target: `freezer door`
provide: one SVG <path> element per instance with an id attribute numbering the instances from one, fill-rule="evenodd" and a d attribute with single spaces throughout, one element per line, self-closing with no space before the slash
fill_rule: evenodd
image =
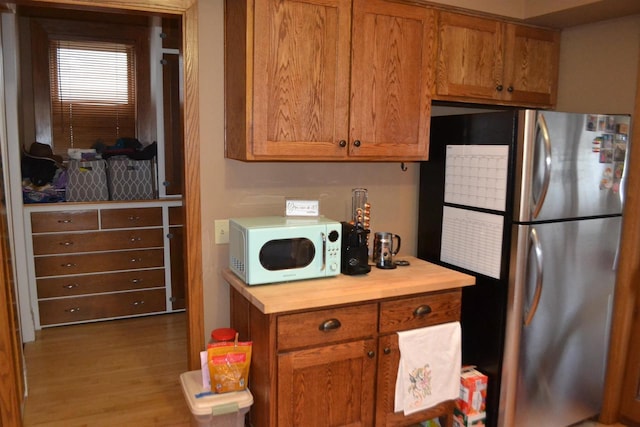
<path id="1" fill-rule="evenodd" d="M 604 116 L 528 110 L 523 112 L 520 123 L 524 123 L 518 144 L 519 158 L 516 175 L 517 185 L 514 221 L 522 222 L 577 218 L 621 213 L 624 164 L 627 153 L 629 116 Z"/>
<path id="2" fill-rule="evenodd" d="M 514 413 L 506 415 L 510 423 L 504 425 L 524 427 L 555 426 L 566 426 L 595 415 L 599 412 L 602 396 L 615 276 L 614 265 L 621 221 L 619 216 L 610 218 L 550 223 L 532 226 L 515 226 L 516 240 L 523 241 L 524 257 L 514 259 L 521 267 L 512 283 L 511 302 L 520 306 L 515 310 L 519 318 L 508 317 L 509 326 L 519 328 L 517 351 L 505 351 L 508 356 L 517 360 L 517 368 L 513 360 L 504 363 L 517 373 L 512 382 L 516 389 L 514 407 Z M 515 346 L 512 333 L 506 346 Z M 507 394 L 513 395 L 513 390 L 502 390 Z"/>

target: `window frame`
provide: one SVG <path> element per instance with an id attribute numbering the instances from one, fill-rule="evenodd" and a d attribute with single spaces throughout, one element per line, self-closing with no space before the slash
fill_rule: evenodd
<path id="1" fill-rule="evenodd" d="M 149 41 L 150 27 L 96 22 L 85 22 L 56 19 L 34 18 L 31 22 L 31 46 L 33 70 L 34 124 L 36 141 L 51 145 L 55 153 L 66 156 L 67 152 L 58 152 L 53 144 L 52 133 L 52 112 L 49 73 L 49 45 L 51 40 L 90 41 L 130 44 L 135 46 L 136 68 L 135 72 L 136 80 L 136 133 L 135 137 L 144 143 L 149 143 L 156 139 L 154 115 L 151 107 L 149 49 Z"/>

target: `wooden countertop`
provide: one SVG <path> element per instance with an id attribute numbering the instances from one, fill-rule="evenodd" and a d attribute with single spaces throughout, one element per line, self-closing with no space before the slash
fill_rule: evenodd
<path id="1" fill-rule="evenodd" d="M 350 276 L 341 274 L 326 278 L 272 284 L 248 286 L 227 267 L 222 273 L 225 280 L 262 312 L 267 314 L 315 308 L 424 293 L 468 286 L 475 284 L 475 277 L 424 261 L 414 257 L 401 257 L 410 262 L 409 266 L 401 266 L 391 270 L 384 270 L 372 267 L 371 272 L 365 275 Z"/>

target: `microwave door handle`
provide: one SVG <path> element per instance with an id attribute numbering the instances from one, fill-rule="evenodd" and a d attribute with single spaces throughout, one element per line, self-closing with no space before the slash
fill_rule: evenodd
<path id="1" fill-rule="evenodd" d="M 326 261 L 327 251 L 327 237 L 326 235 L 323 231 L 321 234 L 323 246 L 322 249 L 322 270 L 323 272 L 326 268 L 326 264 L 327 260 Z"/>

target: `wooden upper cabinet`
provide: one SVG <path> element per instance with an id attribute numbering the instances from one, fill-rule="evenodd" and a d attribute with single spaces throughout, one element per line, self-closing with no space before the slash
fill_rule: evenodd
<path id="1" fill-rule="evenodd" d="M 381 0 L 226 0 L 226 157 L 247 160 L 421 160 L 427 159 L 431 93 L 435 76 L 430 66 L 435 56 L 435 18 L 433 10 L 425 7 L 394 3 Z"/>
<path id="2" fill-rule="evenodd" d="M 538 28 L 503 22 L 498 20 L 442 11 L 438 15 L 438 43 L 435 99 L 469 102 L 484 102 L 509 105 L 541 107 L 553 107 L 556 101 L 560 35 L 558 31 Z"/>

